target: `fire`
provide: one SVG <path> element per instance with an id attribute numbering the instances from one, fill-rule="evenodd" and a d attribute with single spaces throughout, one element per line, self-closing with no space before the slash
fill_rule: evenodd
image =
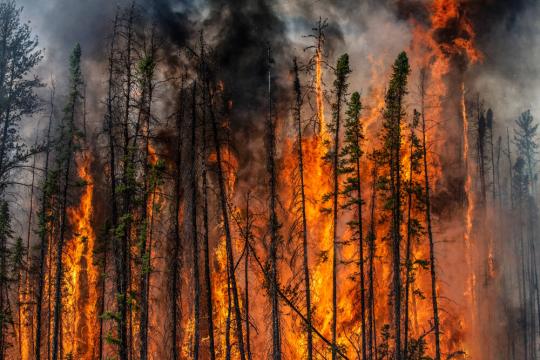
<path id="1" fill-rule="evenodd" d="M 97 288 L 100 274 L 98 268 L 94 263 L 93 256 L 95 248 L 95 235 L 92 223 L 93 210 L 92 206 L 94 189 L 90 166 L 92 158 L 88 151 L 76 156 L 77 173 L 80 179 L 85 183 L 78 207 L 68 209 L 69 220 L 73 230 L 73 237 L 66 245 L 65 265 L 66 269 L 65 275 L 66 291 L 63 297 L 65 313 L 63 315 L 64 319 L 63 326 L 63 346 L 65 354 L 70 354 L 75 358 L 93 360 L 97 354 L 98 336 L 98 319 L 99 315 L 97 307 L 98 295 Z"/>

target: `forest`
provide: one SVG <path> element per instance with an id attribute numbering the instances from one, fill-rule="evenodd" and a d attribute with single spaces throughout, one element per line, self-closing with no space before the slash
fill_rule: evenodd
<path id="1" fill-rule="evenodd" d="M 298 359 L 419 360 L 534 360 L 540 358 L 539 222 L 538 163 L 539 60 L 540 4 L 531 0 L 363 0 L 356 3 L 342 0 L 132 0 L 79 2 L 64 0 L 0 0 L 0 360 Z"/>

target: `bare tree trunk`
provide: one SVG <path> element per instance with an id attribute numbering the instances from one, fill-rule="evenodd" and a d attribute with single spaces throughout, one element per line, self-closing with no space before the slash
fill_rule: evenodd
<path id="1" fill-rule="evenodd" d="M 250 339 L 250 324 L 249 301 L 249 272 L 248 274 L 249 266 L 250 243 L 251 233 L 251 218 L 249 206 L 250 198 L 250 192 L 248 191 L 246 198 L 246 222 L 244 232 L 245 249 L 244 270 L 244 284 L 245 298 L 244 302 L 245 314 L 246 338 L 246 345 L 247 359 L 251 360 L 252 356 L 251 352 Z"/>
<path id="2" fill-rule="evenodd" d="M 369 359 L 373 360 L 377 358 L 376 352 L 377 350 L 377 341 L 375 311 L 374 282 L 375 239 L 375 216 L 377 173 L 376 165 L 374 165 L 372 176 L 372 189 L 370 209 L 370 220 L 369 243 L 369 301 L 368 306 L 369 310 Z"/>
<path id="3" fill-rule="evenodd" d="M 194 81 L 192 89 L 192 111 L 191 134 L 191 157 L 190 161 L 191 197 L 190 212 L 192 245 L 194 288 L 194 327 L 193 336 L 194 340 L 193 349 L 193 359 L 199 359 L 200 334 L 200 286 L 199 263 L 199 247 L 197 221 L 197 193 L 198 191 L 196 169 L 196 154 L 198 150 L 197 145 L 196 132 L 197 120 L 196 107 L 197 85 Z"/>
<path id="4" fill-rule="evenodd" d="M 204 41 L 202 31 L 201 34 L 201 74 L 203 78 L 203 84 L 202 99 L 203 99 L 201 120 L 202 124 L 202 171 L 203 203 L 204 247 L 204 273 L 206 289 L 206 300 L 208 320 L 209 344 L 210 360 L 216 360 L 215 350 L 214 329 L 213 310 L 212 285 L 210 259 L 208 212 L 209 212 L 208 201 L 207 154 L 208 156 L 207 133 L 207 111 L 209 104 L 209 87 L 208 70 L 206 65 L 206 61 L 204 49 Z"/>
<path id="5" fill-rule="evenodd" d="M 427 230 L 430 250 L 430 264 L 431 286 L 432 303 L 434 322 L 435 348 L 435 360 L 441 360 L 440 339 L 440 328 L 438 308 L 436 266 L 434 244 L 432 229 L 431 214 L 430 188 L 429 183 L 429 169 L 427 163 L 426 125 L 425 116 L 424 96 L 425 92 L 425 79 L 422 77 L 421 86 L 421 99 L 422 103 L 421 107 L 422 125 L 422 143 L 425 189 L 425 206 Z"/>
<path id="6" fill-rule="evenodd" d="M 294 63 L 295 80 L 294 84 L 295 94 L 296 95 L 295 102 L 294 114 L 297 130 L 297 154 L 300 182 L 301 209 L 302 225 L 303 266 L 306 308 L 306 317 L 309 324 L 306 328 L 307 334 L 307 359 L 310 360 L 313 358 L 313 338 L 311 326 L 312 319 L 311 306 L 310 276 L 309 271 L 308 242 L 308 238 L 306 212 L 306 205 L 304 179 L 303 154 L 302 145 L 303 138 L 302 135 L 302 127 L 301 112 L 302 102 L 301 87 L 298 72 L 298 67 L 296 57 Z"/>
<path id="7" fill-rule="evenodd" d="M 185 91 L 184 89 L 185 75 L 182 75 L 181 85 L 178 102 L 178 107 L 176 117 L 176 136 L 177 140 L 175 157 L 174 180 L 174 205 L 172 210 L 173 236 L 174 238 L 172 256 L 171 281 L 170 300 L 172 308 L 172 317 L 171 321 L 172 325 L 171 333 L 172 343 L 172 350 L 171 352 L 172 360 L 178 360 L 179 356 L 178 349 L 178 325 L 179 321 L 178 306 L 178 293 L 180 285 L 179 277 L 181 264 L 179 258 L 182 246 L 180 233 L 181 231 L 179 218 L 181 210 L 181 198 L 182 194 L 181 189 L 182 153 L 182 140 L 183 132 Z"/>
<path id="8" fill-rule="evenodd" d="M 219 191 L 219 199 L 226 243 L 228 277 L 230 278 L 230 283 L 234 307 L 236 325 L 236 331 L 238 344 L 241 360 L 246 360 L 245 356 L 241 314 L 235 273 L 234 270 L 234 262 L 232 244 L 232 238 L 230 228 L 227 200 L 227 195 L 225 183 L 225 178 L 223 172 L 223 167 L 221 149 L 218 137 L 217 121 L 212 106 L 209 107 L 215 153 L 216 155 L 216 163 Z"/>
<path id="9" fill-rule="evenodd" d="M 277 202 L 277 190 L 275 162 L 275 120 L 273 112 L 271 65 L 271 49 L 269 45 L 267 50 L 268 72 L 268 112 L 266 121 L 267 151 L 267 170 L 268 174 L 270 199 L 269 200 L 269 211 L 270 217 L 269 221 L 270 235 L 269 260 L 270 274 L 270 297 L 272 313 L 272 356 L 274 360 L 281 360 L 281 343 L 279 301 L 277 292 L 278 284 L 278 272 L 277 255 L 279 239 L 278 231 L 279 227 L 276 210 Z"/>

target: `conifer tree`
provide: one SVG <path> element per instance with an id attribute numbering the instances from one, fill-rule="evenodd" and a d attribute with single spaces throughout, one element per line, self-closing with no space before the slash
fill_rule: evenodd
<path id="1" fill-rule="evenodd" d="M 514 141 L 517 148 L 518 154 L 525 161 L 526 171 L 529 181 L 529 186 L 533 195 L 535 192 L 535 183 L 537 175 L 535 171 L 536 161 L 537 163 L 536 157 L 538 145 L 536 140 L 538 125 L 534 123 L 534 119 L 529 109 L 528 111 L 523 112 L 516 121 L 517 128 L 515 130 Z"/>
<path id="2" fill-rule="evenodd" d="M 49 216 L 50 202 L 51 198 L 49 178 L 50 174 L 49 167 L 49 161 L 51 150 L 51 132 L 54 109 L 54 99 L 55 89 L 53 84 L 50 97 L 50 111 L 46 136 L 45 149 L 44 148 L 45 158 L 43 168 L 43 177 L 40 197 L 40 208 L 38 213 L 39 225 L 38 229 L 39 243 L 38 276 L 38 280 L 36 298 L 36 310 L 35 341 L 34 345 L 35 353 L 34 355 L 36 360 L 40 360 L 41 356 L 41 346 L 42 340 L 41 336 L 42 332 L 43 322 L 42 316 L 45 281 L 45 271 L 46 259 L 51 223 Z"/>
<path id="3" fill-rule="evenodd" d="M 342 207 L 346 209 L 352 209 L 355 213 L 354 220 L 349 221 L 348 225 L 351 229 L 353 240 L 358 242 L 358 250 L 360 306 L 360 314 L 361 322 L 360 326 L 361 336 L 361 350 L 363 359 L 367 359 L 366 316 L 366 305 L 365 300 L 366 296 L 365 285 L 365 268 L 363 218 L 363 208 L 364 202 L 362 198 L 361 159 L 363 154 L 362 147 L 362 142 L 364 137 L 360 117 L 362 106 L 359 92 L 354 92 L 351 96 L 346 114 L 347 116 L 344 126 L 344 143 L 340 155 L 340 174 L 347 175 L 341 193 L 346 199 Z"/>
<path id="4" fill-rule="evenodd" d="M 408 178 L 405 185 L 407 197 L 407 215 L 405 257 L 405 287 L 404 292 L 405 296 L 404 305 L 404 331 L 403 342 L 404 346 L 403 357 L 405 360 L 409 358 L 412 353 L 409 348 L 410 346 L 409 332 L 410 314 L 409 308 L 410 290 L 414 284 L 415 276 L 415 264 L 421 261 L 413 258 L 412 250 L 413 240 L 417 239 L 422 230 L 421 222 L 413 215 L 417 212 L 422 212 L 422 207 L 423 197 L 422 190 L 423 186 L 417 180 L 421 172 L 421 168 L 420 161 L 422 157 L 422 148 L 420 140 L 416 134 L 416 130 L 420 121 L 420 113 L 414 110 L 413 120 L 410 126 L 410 134 L 408 138 L 409 146 L 409 151 Z"/>
<path id="5" fill-rule="evenodd" d="M 73 50 L 70 59 L 70 90 L 67 103 L 64 109 L 64 117 L 59 131 L 60 137 L 57 147 L 57 168 L 61 175 L 59 179 L 60 183 L 60 223 L 59 236 L 56 243 L 56 263 L 55 284 L 53 334 L 53 339 L 52 360 L 58 360 L 61 350 L 60 337 L 62 302 L 62 289 L 63 267 L 62 254 L 68 225 L 67 212 L 69 192 L 71 185 L 71 171 L 75 152 L 77 148 L 77 142 L 78 132 L 76 122 L 82 96 L 81 90 L 83 85 L 81 66 L 81 49 L 78 43 Z"/>
<path id="6" fill-rule="evenodd" d="M 351 72 L 349 65 L 349 59 L 348 54 L 344 54 L 339 57 L 334 73 L 335 77 L 334 84 L 334 101 L 332 105 L 332 120 L 328 125 L 328 131 L 332 136 L 332 142 L 327 141 L 328 151 L 325 155 L 325 160 L 332 165 L 332 192 L 323 196 L 325 201 L 332 200 L 332 208 L 324 211 L 331 211 L 333 222 L 332 233 L 333 243 L 332 274 L 332 359 L 335 360 L 337 356 L 337 274 L 339 245 L 340 241 L 338 238 L 338 213 L 339 201 L 338 203 L 340 189 L 339 182 L 339 171 L 340 133 L 342 110 L 346 100 L 348 85 L 348 77 Z"/>
<path id="7" fill-rule="evenodd" d="M 390 235 L 392 252 L 392 268 L 393 284 L 392 291 L 394 332 L 393 336 L 395 341 L 394 356 L 395 360 L 402 360 L 401 333 L 401 310 L 402 306 L 401 295 L 401 259 L 400 250 L 402 237 L 400 230 L 403 218 L 402 211 L 402 190 L 403 181 L 401 177 L 402 167 L 401 161 L 402 139 L 401 128 L 405 114 L 405 97 L 407 93 L 407 80 L 410 70 L 407 54 L 403 52 L 398 55 L 392 67 L 393 71 L 385 97 L 385 107 L 383 113 L 383 142 L 382 160 L 388 168 L 389 176 L 386 182 L 388 187 L 387 205 L 391 213 Z"/>

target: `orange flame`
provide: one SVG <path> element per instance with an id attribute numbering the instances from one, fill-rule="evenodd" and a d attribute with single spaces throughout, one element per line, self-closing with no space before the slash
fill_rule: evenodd
<path id="1" fill-rule="evenodd" d="M 90 171 L 91 155 L 86 152 L 76 157 L 78 175 L 85 184 L 79 206 L 68 209 L 68 217 L 73 230 L 73 238 L 67 243 L 65 260 L 66 268 L 66 291 L 63 298 L 65 312 L 63 344 L 64 352 L 78 359 L 94 359 L 97 353 L 98 335 L 98 311 L 97 306 L 98 296 L 97 287 L 99 279 L 99 271 L 93 260 L 93 254 L 95 250 L 95 235 L 92 224 L 92 218 L 93 210 L 92 206 L 94 185 Z"/>

